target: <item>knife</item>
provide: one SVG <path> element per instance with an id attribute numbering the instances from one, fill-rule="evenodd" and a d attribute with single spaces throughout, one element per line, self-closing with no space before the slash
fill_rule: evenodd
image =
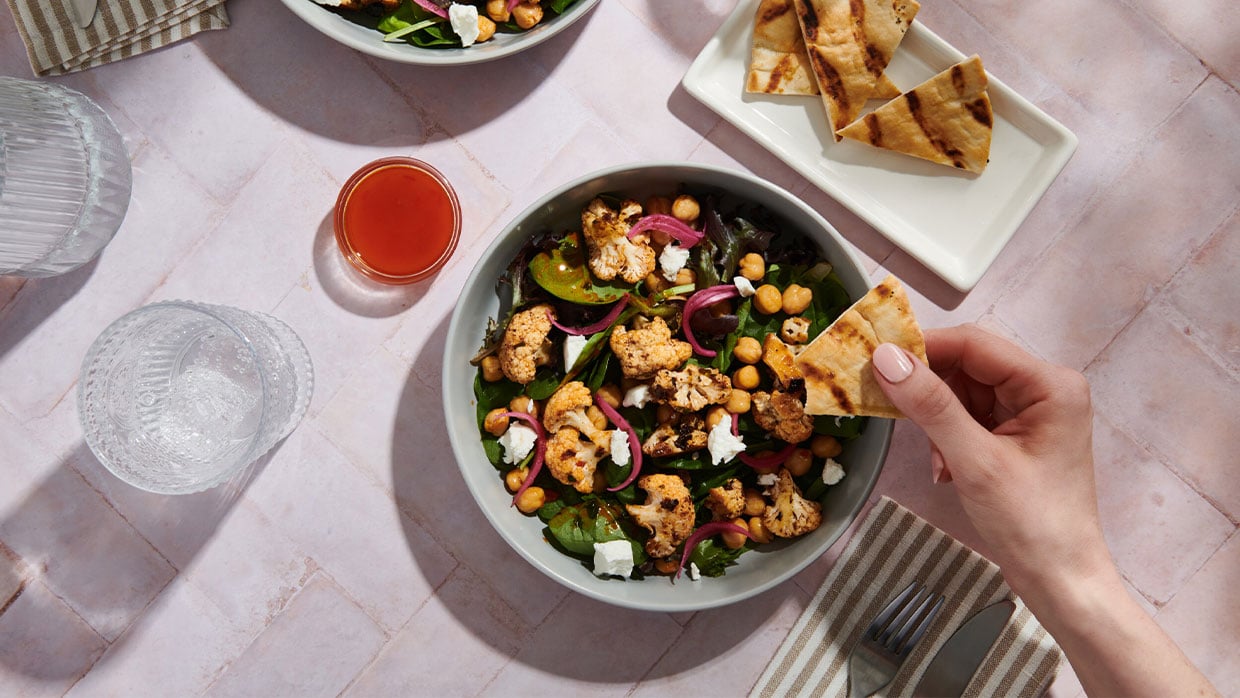
<path id="1" fill-rule="evenodd" d="M 98 0 L 68 0 L 74 17 L 75 24 L 79 27 L 84 29 L 90 26 L 94 19 L 97 8 Z"/>
<path id="2" fill-rule="evenodd" d="M 919 698 L 937 698 L 961 696 L 991 648 L 1002 632 L 1016 605 L 1010 600 L 1004 600 L 981 609 L 961 625 L 941 647 L 931 661 L 914 691 L 913 695 Z"/>

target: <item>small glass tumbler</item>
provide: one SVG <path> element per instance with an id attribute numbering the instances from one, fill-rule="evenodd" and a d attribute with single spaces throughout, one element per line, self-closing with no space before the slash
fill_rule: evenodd
<path id="1" fill-rule="evenodd" d="M 0 273 L 42 278 L 64 273 L 91 261 L 112 238 L 122 223 L 131 197 L 132 171 L 120 133 L 105 112 L 87 96 L 57 84 L 0 76 Z"/>
<path id="2" fill-rule="evenodd" d="M 94 342 L 84 360 L 78 392 L 78 409 L 87 444 L 105 467 L 122 480 L 141 489 L 162 494 L 186 494 L 218 486 L 263 455 L 294 429 L 306 412 L 313 389 L 313 370 L 310 357 L 299 337 L 284 323 L 268 315 L 222 306 L 172 300 L 142 307 L 113 322 Z"/>

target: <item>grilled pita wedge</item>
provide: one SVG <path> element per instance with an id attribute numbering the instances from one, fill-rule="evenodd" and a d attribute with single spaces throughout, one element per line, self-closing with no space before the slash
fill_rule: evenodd
<path id="1" fill-rule="evenodd" d="M 837 131 L 856 119 L 867 101 L 873 96 L 882 74 L 920 7 L 918 0 L 793 0 L 809 58 L 832 128 L 835 141 L 841 140 Z"/>
<path id="2" fill-rule="evenodd" d="M 977 55 L 953 66 L 839 131 L 839 135 L 880 147 L 980 174 L 987 166 L 992 133 L 993 115 L 987 92 L 987 78 L 980 59 Z"/>
<path id="3" fill-rule="evenodd" d="M 756 13 L 750 67 L 745 90 L 752 93 L 810 95 L 820 94 L 812 69 L 799 24 L 794 11 L 793 0 L 761 0 Z M 901 91 L 884 73 L 879 78 L 872 98 L 888 100 L 900 95 Z"/>
<path id="4" fill-rule="evenodd" d="M 796 358 L 796 363 L 803 375 L 807 392 L 805 413 L 813 415 L 904 417 L 885 396 L 873 375 L 871 358 L 874 350 L 880 343 L 891 342 L 909 351 L 924 363 L 928 363 L 923 335 L 912 312 L 908 298 L 900 282 L 890 275 L 845 312 L 805 348 Z"/>

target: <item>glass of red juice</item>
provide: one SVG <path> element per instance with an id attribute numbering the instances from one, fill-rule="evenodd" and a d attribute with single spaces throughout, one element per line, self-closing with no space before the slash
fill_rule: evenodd
<path id="1" fill-rule="evenodd" d="M 408 284 L 430 277 L 445 264 L 455 250 L 460 235 L 461 213 L 456 193 L 443 175 L 425 162 L 410 157 L 394 156 L 373 161 L 361 168 L 346 182 L 337 199 L 334 218 L 335 237 L 342 254 L 359 272 L 376 281 L 391 284 Z"/>

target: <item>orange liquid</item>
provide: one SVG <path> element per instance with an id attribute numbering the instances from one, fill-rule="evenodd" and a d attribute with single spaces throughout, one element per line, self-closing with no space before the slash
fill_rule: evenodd
<path id="1" fill-rule="evenodd" d="M 407 276 L 425 271 L 440 262 L 451 244 L 457 224 L 457 213 L 447 190 L 435 177 L 415 167 L 404 164 L 393 164 L 380 167 L 364 175 L 356 184 L 345 200 L 341 218 L 343 234 L 349 248 L 370 268 L 383 274 L 395 277 Z"/>

